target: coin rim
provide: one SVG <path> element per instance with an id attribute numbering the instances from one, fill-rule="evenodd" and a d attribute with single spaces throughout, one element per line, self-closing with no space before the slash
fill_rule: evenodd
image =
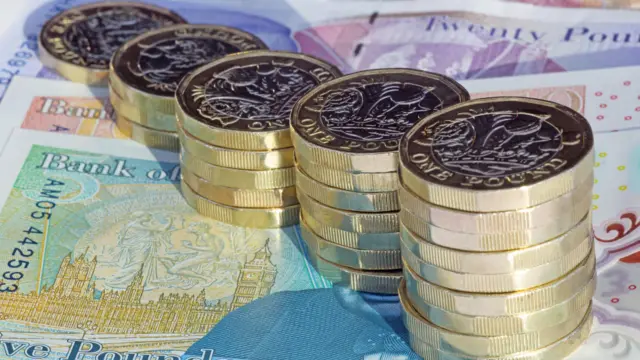
<path id="1" fill-rule="evenodd" d="M 224 148 L 205 143 L 186 131 L 182 126 L 180 122 L 176 118 L 177 126 L 177 132 L 182 146 L 189 152 L 195 156 L 202 159 L 206 158 L 208 163 L 216 166 L 256 171 L 267 170 L 273 170 L 294 167 L 294 161 L 293 148 L 285 148 L 268 151 L 248 151 Z M 273 157 L 277 159 L 272 162 Z M 275 166 L 270 165 L 275 164 Z"/>
<path id="2" fill-rule="evenodd" d="M 397 74 L 407 74 L 443 84 L 447 83 L 448 88 L 453 92 L 458 94 L 461 103 L 470 100 L 470 95 L 466 88 L 454 79 L 438 73 L 406 68 L 387 68 L 383 69 L 373 69 L 354 72 L 321 84 L 306 94 L 297 102 L 292 111 L 290 124 L 292 135 L 294 139 L 294 146 L 307 149 L 305 156 L 312 162 L 325 165 L 332 168 L 343 171 L 364 173 L 373 172 L 386 172 L 397 171 L 399 162 L 398 149 L 393 150 L 362 153 L 357 153 L 345 151 L 341 151 L 324 146 L 320 143 L 316 144 L 304 136 L 304 132 L 296 128 L 296 123 L 300 118 L 299 113 L 304 104 L 319 93 L 329 90 L 333 86 L 342 83 L 372 76 L 393 76 Z M 402 138 L 398 138 L 398 148 Z"/>
<path id="3" fill-rule="evenodd" d="M 133 104 L 139 110 L 138 117 L 143 118 L 150 109 L 161 113 L 170 114 L 175 117 L 176 108 L 175 91 L 170 95 L 160 95 L 147 92 L 126 81 L 116 70 L 116 64 L 120 61 L 125 51 L 150 37 L 156 36 L 165 32 L 174 32 L 183 29 L 214 29 L 224 31 L 234 35 L 241 33 L 247 36 L 247 39 L 253 41 L 261 49 L 268 49 L 267 45 L 257 36 L 243 30 L 228 26 L 220 25 L 198 24 L 187 24 L 178 24 L 153 30 L 139 35 L 129 41 L 119 48 L 113 55 L 109 64 L 109 75 L 110 83 L 118 94 L 128 102 Z M 212 38 L 209 36 L 201 36 L 204 38 Z M 182 76 L 188 76 L 188 73 Z"/>
<path id="4" fill-rule="evenodd" d="M 416 293 L 423 300 L 443 309 L 462 314 L 473 316 L 506 316 L 541 310 L 560 302 L 565 301 L 588 283 L 596 275 L 595 266 L 596 258 L 594 248 L 583 262 L 562 277 L 550 283 L 527 290 L 504 293 L 472 293 L 448 289 L 429 282 L 423 279 L 416 273 L 408 267 L 402 267 L 406 279 L 411 279 L 416 285 Z"/>
<path id="5" fill-rule="evenodd" d="M 414 254 L 408 247 L 405 240 L 401 235 L 401 249 L 404 265 L 411 269 L 424 280 L 437 285 L 454 290 L 469 292 L 492 293 L 502 293 L 518 291 L 523 291 L 555 281 L 579 265 L 591 252 L 593 248 L 593 238 L 590 234 L 581 241 L 576 247 L 559 258 L 534 267 L 516 270 L 511 272 L 491 274 L 465 273 L 449 270 L 424 261 Z"/>
<path id="6" fill-rule="evenodd" d="M 493 336 L 481 336 L 474 334 L 464 334 L 445 329 L 432 323 L 420 315 L 411 303 L 405 288 L 401 288 L 402 282 L 399 287 L 398 295 L 403 315 L 403 322 L 410 333 L 420 340 L 440 350 L 467 356 L 490 357 L 499 357 L 516 353 L 531 352 L 549 346 L 570 335 L 592 315 L 592 302 L 589 303 L 579 318 L 569 318 L 567 321 L 553 327 L 533 332 Z M 555 331 L 561 331 L 561 336 L 556 336 Z M 570 326 L 569 331 L 564 327 Z M 550 333 L 554 336 L 549 339 Z"/>
<path id="7" fill-rule="evenodd" d="M 356 269 L 365 270 L 398 270 L 402 268 L 402 263 L 400 250 L 367 250 L 348 247 L 339 245 L 323 238 L 312 230 L 305 221 L 301 212 L 299 224 L 301 237 L 309 247 L 313 248 L 320 257 L 336 264 Z M 346 258 L 342 258 L 338 255 L 343 254 L 350 254 Z"/>
<path id="8" fill-rule="evenodd" d="M 400 250 L 399 240 L 399 233 L 395 232 L 391 233 L 359 233 L 340 229 L 329 226 L 317 220 L 303 207 L 301 207 L 301 214 L 306 220 L 307 226 L 326 240 L 342 246 L 362 249 L 365 250 Z M 392 245 L 379 246 L 378 241 L 383 241 L 384 238 L 384 243 Z M 390 243 L 388 237 L 396 237 Z"/>
<path id="9" fill-rule="evenodd" d="M 250 228 L 279 228 L 286 227 L 297 224 L 299 220 L 299 205 L 295 205 L 287 207 L 267 209 L 263 208 L 258 209 L 233 207 L 217 203 L 198 194 L 192 189 L 181 179 L 181 192 L 183 197 L 189 206 L 202 215 L 224 223 Z M 229 217 L 229 222 L 224 218 Z M 204 205 L 205 209 L 201 209 Z"/>
<path id="10" fill-rule="evenodd" d="M 426 241 L 414 233 L 401 223 L 400 228 L 400 235 L 409 251 L 418 258 L 425 262 L 453 272 L 483 274 L 489 275 L 494 274 L 502 274 L 522 270 L 534 268 L 551 262 L 560 260 L 563 256 L 581 244 L 585 238 L 592 236 L 591 216 L 587 215 L 571 229 L 558 237 L 534 246 L 513 250 L 490 252 L 473 252 L 446 247 Z"/>
<path id="11" fill-rule="evenodd" d="M 47 67 L 53 69 L 67 79 L 76 82 L 87 84 L 99 84 L 107 81 L 109 73 L 109 68 L 105 69 L 98 69 L 80 66 L 72 63 L 66 60 L 60 59 L 48 51 L 44 45 L 43 38 L 45 30 L 52 23 L 67 12 L 72 11 L 81 11 L 86 8 L 107 7 L 136 7 L 150 10 L 167 15 L 185 24 L 188 22 L 184 18 L 177 13 L 169 9 L 151 4 L 120 1 L 106 2 L 84 4 L 72 7 L 57 14 L 46 21 L 43 25 L 38 36 L 38 57 L 40 62 Z"/>
<path id="12" fill-rule="evenodd" d="M 328 226 L 347 231 L 358 232 L 389 233 L 398 231 L 400 222 L 397 212 L 371 213 L 353 212 L 332 208 L 315 200 L 302 191 L 303 190 L 297 187 L 296 191 L 300 205 L 309 212 L 318 215 L 314 218 Z"/>
<path id="13" fill-rule="evenodd" d="M 263 190 L 270 189 L 290 187 L 295 185 L 295 172 L 294 167 L 268 170 L 247 170 L 224 167 L 211 164 L 191 153 L 182 146 L 180 148 L 180 161 L 181 165 L 189 169 L 196 175 L 217 185 L 247 189 L 259 189 Z"/>
<path id="14" fill-rule="evenodd" d="M 313 64 L 326 70 L 336 77 L 342 76 L 342 72 L 335 66 L 314 56 L 292 52 L 268 50 L 254 50 L 227 55 L 223 58 L 216 60 L 193 71 L 182 79 L 178 86 L 175 98 L 177 115 L 186 130 L 192 134 L 198 134 L 198 138 L 205 142 L 222 147 L 249 150 L 269 150 L 293 147 L 289 128 L 272 131 L 261 131 L 257 132 L 251 131 L 232 130 L 215 127 L 201 122 L 196 118 L 189 115 L 184 102 L 183 94 L 189 86 L 189 82 L 204 71 L 221 64 L 247 58 L 269 56 L 287 58 L 305 61 Z"/>
<path id="15" fill-rule="evenodd" d="M 295 195 L 295 187 L 262 190 L 258 189 L 242 189 L 216 185 L 207 180 L 197 176 L 188 169 L 183 167 L 181 170 L 181 178 L 194 192 L 205 198 L 220 204 L 232 207 L 267 209 L 290 206 L 299 204 Z M 238 199 L 235 193 L 246 194 Z M 234 201 L 226 201 L 225 198 L 233 200 Z M 276 197 L 279 201 L 273 201 Z"/>
<path id="16" fill-rule="evenodd" d="M 535 206 L 558 197 L 576 188 L 588 174 L 593 172 L 595 158 L 594 139 L 593 132 L 586 118 L 572 109 L 562 105 L 545 100 L 512 96 L 496 97 L 479 98 L 445 108 L 444 110 L 430 115 L 422 119 L 403 136 L 399 149 L 400 163 L 400 172 L 404 185 L 425 201 L 445 207 L 474 212 L 489 212 L 508 211 Z M 582 119 L 586 127 L 585 131 L 590 135 L 587 140 L 585 150 L 574 166 L 543 180 L 517 187 L 512 187 L 504 189 L 465 189 L 460 186 L 448 185 L 429 181 L 428 177 L 422 177 L 407 165 L 409 155 L 408 150 L 410 139 L 425 124 L 460 108 L 481 104 L 488 104 L 505 101 L 521 102 L 554 108 Z"/>
<path id="17" fill-rule="evenodd" d="M 329 186 L 322 183 L 316 180 L 304 172 L 304 170 L 295 163 L 296 175 L 296 186 L 303 190 L 307 195 L 316 200 L 324 203 L 331 207 L 343 210 L 374 213 L 378 212 L 399 211 L 400 209 L 397 191 L 367 193 L 350 191 Z"/>

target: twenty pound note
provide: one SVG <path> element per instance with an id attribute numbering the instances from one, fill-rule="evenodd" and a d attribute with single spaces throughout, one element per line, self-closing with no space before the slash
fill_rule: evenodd
<path id="1" fill-rule="evenodd" d="M 272 49 L 307 53 L 324 59 L 340 67 L 344 72 L 387 67 L 415 68 L 441 73 L 460 80 L 570 71 L 640 65 L 640 12 L 591 9 L 584 10 L 537 7 L 529 5 L 488 0 L 410 1 L 350 1 L 342 3 L 340 7 L 330 6 L 324 0 L 276 0 L 268 2 L 218 0 L 200 3 L 155 0 L 154 3 L 170 8 L 192 23 L 209 23 L 232 26 L 252 33 L 259 37 Z M 64 8 L 86 2 L 82 0 L 57 0 L 52 3 L 35 7 L 32 13 L 18 19 L 0 38 L 3 51 L 0 57 L 0 97 L 14 76 L 56 77 L 55 73 L 43 68 L 36 56 L 38 27 L 47 18 Z M 109 39 L 97 39 L 99 43 L 109 43 Z"/>

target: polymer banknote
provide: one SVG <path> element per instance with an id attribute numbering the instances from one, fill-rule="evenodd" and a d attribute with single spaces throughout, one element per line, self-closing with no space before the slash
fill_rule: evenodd
<path id="1" fill-rule="evenodd" d="M 417 359 L 406 344 L 396 296 L 363 295 L 341 287 L 333 287 L 315 272 L 307 260 L 298 229 L 262 230 L 233 227 L 199 215 L 185 203 L 179 190 L 180 168 L 176 154 L 151 150 L 128 141 L 15 129 L 0 160 L 3 173 L 0 188 L 0 359 L 122 359 L 131 360 L 294 359 L 309 358 L 340 359 L 385 358 L 381 355 L 405 359 Z"/>
<path id="2" fill-rule="evenodd" d="M 406 67 L 438 72 L 460 80 L 581 70 L 640 65 L 640 12 L 584 9 L 578 13 L 573 9 L 543 7 L 489 0 L 453 0 L 444 2 L 422 1 L 346 1 L 338 7 L 326 5 L 325 0 L 276 0 L 268 2 L 245 0 L 220 0 L 205 2 L 155 0 L 150 2 L 171 8 L 193 23 L 210 23 L 233 26 L 253 33 L 262 39 L 271 49 L 301 52 L 317 56 L 337 65 L 345 72 L 384 67 Z M 82 0 L 56 0 L 52 3 L 30 0 L 34 2 L 32 10 L 17 17 L 0 38 L 3 50 L 0 56 L 0 95 L 14 76 L 57 77 L 55 73 L 43 68 L 35 55 L 39 27 L 45 19 L 64 9 L 88 1 Z"/>

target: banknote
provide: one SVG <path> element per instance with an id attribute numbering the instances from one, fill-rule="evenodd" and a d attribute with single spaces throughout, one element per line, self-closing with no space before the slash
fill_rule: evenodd
<path id="1" fill-rule="evenodd" d="M 176 154 L 152 151 L 132 142 L 15 129 L 0 160 L 3 173 L 0 188 L 0 359 L 124 359 L 128 360 L 297 359 L 417 359 L 406 344 L 397 297 L 360 294 L 344 288 L 333 287 L 310 266 L 297 228 L 262 230 L 234 227 L 200 216 L 185 203 L 178 188 L 180 172 Z"/>
<path id="2" fill-rule="evenodd" d="M 592 128 L 595 132 L 616 131 L 640 127 L 640 67 L 620 67 L 615 68 L 559 73 L 519 76 L 515 82 L 512 78 L 497 78 L 477 80 L 466 80 L 461 82 L 474 98 L 498 96 L 520 96 L 550 100 L 567 106 L 584 115 L 589 121 Z"/>
<path id="3" fill-rule="evenodd" d="M 193 23 L 212 23 L 234 26 L 253 33 L 262 38 L 271 49 L 303 52 L 322 58 L 337 65 L 345 72 L 374 68 L 391 67 L 415 68 L 442 73 L 460 80 L 640 65 L 640 13 L 593 9 L 572 9 L 536 7 L 527 4 L 509 3 L 487 0 L 452 0 L 444 2 L 422 1 L 347 1 L 339 7 L 329 6 L 322 0 L 277 0 L 266 2 L 248 0 L 203 2 L 176 2 L 156 0 L 150 2 L 171 8 Z M 57 12 L 87 1 L 83 0 L 57 0 L 39 7 L 14 23 L 0 38 L 3 51 L 0 55 L 0 96 L 14 75 L 53 77 L 58 75 L 42 67 L 36 56 L 37 34 L 43 21 Z"/>

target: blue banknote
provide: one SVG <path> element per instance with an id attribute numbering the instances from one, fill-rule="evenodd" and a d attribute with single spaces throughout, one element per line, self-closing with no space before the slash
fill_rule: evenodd
<path id="1" fill-rule="evenodd" d="M 408 346 L 397 297 L 360 293 L 332 284 L 318 274 L 307 259 L 307 250 L 296 227 L 267 230 L 233 227 L 199 215 L 187 205 L 179 190 L 180 169 L 177 159 L 155 159 L 146 148 L 122 140 L 93 138 L 16 129 L 0 159 L 4 174 L 0 186 L 0 359 L 110 360 L 247 359 L 417 359 Z"/>

